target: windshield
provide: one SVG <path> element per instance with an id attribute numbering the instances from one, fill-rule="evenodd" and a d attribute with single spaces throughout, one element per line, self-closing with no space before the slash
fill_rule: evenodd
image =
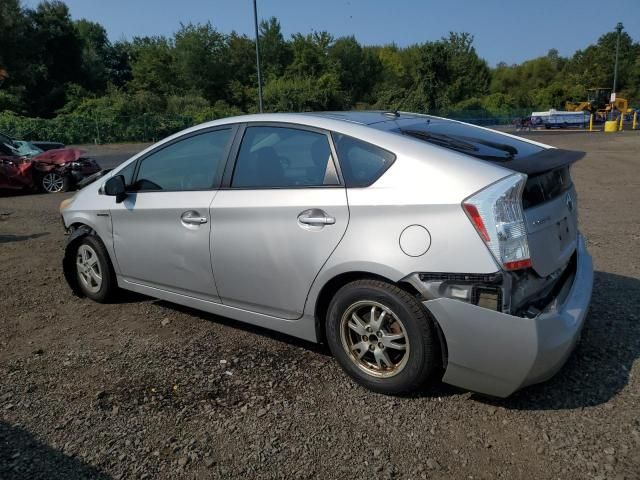
<path id="1" fill-rule="evenodd" d="M 484 129 L 471 125 L 435 118 L 428 118 L 420 119 L 412 118 L 410 119 L 399 119 L 395 122 L 398 127 L 393 131 L 446 148 L 470 155 L 477 158 L 494 161 L 510 161 L 536 154 L 545 149 L 534 144 L 493 131 Z"/>
<path id="2" fill-rule="evenodd" d="M 22 156 L 32 157 L 39 154 L 44 151 L 31 143 L 27 141 L 15 141 L 13 142 L 17 147 L 17 153 Z"/>

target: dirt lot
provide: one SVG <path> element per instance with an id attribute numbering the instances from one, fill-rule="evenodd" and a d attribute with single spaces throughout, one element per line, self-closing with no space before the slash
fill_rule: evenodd
<path id="1" fill-rule="evenodd" d="M 56 207 L 66 195 L 41 195 L 0 198 L 0 466 L 1 479 L 134 478 L 365 478 L 563 478 L 640 479 L 640 157 L 640 135 L 625 131 L 622 135 L 584 134 L 531 134 L 558 147 L 587 150 L 588 156 L 573 169 L 580 196 L 581 221 L 597 270 L 592 307 L 580 345 L 561 372 L 553 380 L 526 389 L 505 400 L 489 399 L 441 384 L 408 398 L 382 397 L 359 388 L 345 376 L 323 348 L 205 314 L 142 297 L 125 296 L 119 304 L 101 305 L 73 297 L 63 281 L 60 264 L 65 240 Z"/>

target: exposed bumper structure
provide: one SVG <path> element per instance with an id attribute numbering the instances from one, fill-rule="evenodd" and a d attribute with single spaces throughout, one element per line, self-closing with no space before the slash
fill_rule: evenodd
<path id="1" fill-rule="evenodd" d="M 556 299 L 542 312 L 534 318 L 517 317 L 448 298 L 441 298 L 423 302 L 438 321 L 447 343 L 448 362 L 443 379 L 446 383 L 493 396 L 505 397 L 522 387 L 547 380 L 561 368 L 577 343 L 590 304 L 593 282 L 593 266 L 583 238 L 579 236 L 577 251 L 577 263 L 575 275 L 568 279 Z"/>

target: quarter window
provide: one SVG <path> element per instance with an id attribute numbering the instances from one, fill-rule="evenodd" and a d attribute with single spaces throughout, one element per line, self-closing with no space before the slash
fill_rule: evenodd
<path id="1" fill-rule="evenodd" d="M 124 177 L 125 185 L 129 186 L 130 185 L 132 184 L 133 179 L 133 175 L 135 171 L 136 162 L 134 161 L 129 164 L 117 172 L 117 175 L 121 175 Z"/>
<path id="2" fill-rule="evenodd" d="M 219 168 L 224 160 L 228 144 L 231 138 L 232 129 L 224 129 L 199 134 L 180 140 L 157 151 L 142 159 L 133 189 L 138 191 L 151 190 L 185 191 L 192 190 L 205 190 L 213 188 Z"/>
<path id="3" fill-rule="evenodd" d="M 364 187 L 372 184 L 388 169 L 395 159 L 394 154 L 376 146 L 348 136 L 334 133 L 333 136 L 340 163 L 342 173 L 347 187 Z"/>
<path id="4" fill-rule="evenodd" d="M 328 139 L 325 134 L 292 128 L 257 126 L 246 129 L 238 155 L 232 180 L 232 187 L 244 188 L 295 187 L 334 185 L 339 183 L 332 160 Z"/>

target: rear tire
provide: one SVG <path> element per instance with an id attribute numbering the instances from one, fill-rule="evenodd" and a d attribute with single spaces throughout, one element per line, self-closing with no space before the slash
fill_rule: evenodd
<path id="1" fill-rule="evenodd" d="M 92 235 L 87 235 L 81 239 L 78 243 L 75 251 L 74 262 L 75 273 L 78 287 L 83 295 L 99 303 L 106 303 L 114 297 L 118 287 L 117 286 L 115 274 L 105 247 L 101 240 L 97 237 Z"/>
<path id="2" fill-rule="evenodd" d="M 373 391 L 384 394 L 398 394 L 414 391 L 428 380 L 439 367 L 439 345 L 435 326 L 424 308 L 416 298 L 393 284 L 377 280 L 358 280 L 345 285 L 335 294 L 328 309 L 326 328 L 327 340 L 332 353 L 345 371 L 358 383 Z"/>

